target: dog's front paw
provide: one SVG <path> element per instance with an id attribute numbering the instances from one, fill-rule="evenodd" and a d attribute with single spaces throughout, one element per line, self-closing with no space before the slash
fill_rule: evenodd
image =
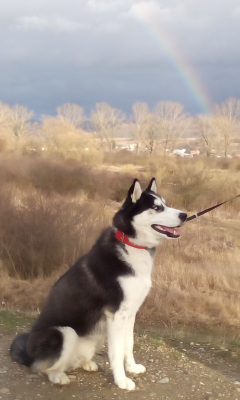
<path id="1" fill-rule="evenodd" d="M 135 383 L 129 378 L 126 377 L 122 379 L 116 382 L 115 382 L 118 387 L 122 389 L 127 389 L 125 390 L 131 391 L 135 389 Z"/>
<path id="2" fill-rule="evenodd" d="M 146 372 L 146 368 L 141 364 L 133 364 L 131 365 L 126 365 L 126 371 L 129 371 L 127 372 L 138 374 Z"/>

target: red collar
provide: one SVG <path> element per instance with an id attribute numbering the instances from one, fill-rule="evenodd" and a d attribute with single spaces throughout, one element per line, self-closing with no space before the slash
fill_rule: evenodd
<path id="1" fill-rule="evenodd" d="M 148 249 L 147 247 L 139 246 L 129 241 L 128 236 L 127 236 L 122 232 L 119 230 L 117 230 L 115 235 L 116 239 L 120 241 L 125 244 L 135 248 L 142 249 Z"/>

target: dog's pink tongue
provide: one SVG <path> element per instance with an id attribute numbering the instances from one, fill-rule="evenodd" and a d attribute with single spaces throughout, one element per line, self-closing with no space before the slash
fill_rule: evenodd
<path id="1" fill-rule="evenodd" d="M 174 234 L 175 235 L 180 235 L 180 229 L 179 225 L 178 227 L 170 227 L 162 226 L 161 224 L 161 226 L 164 230 L 169 232 L 170 233 Z"/>

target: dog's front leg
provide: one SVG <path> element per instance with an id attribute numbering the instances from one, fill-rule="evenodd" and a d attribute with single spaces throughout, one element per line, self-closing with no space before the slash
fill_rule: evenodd
<path id="1" fill-rule="evenodd" d="M 125 347 L 125 352 L 124 350 L 125 358 L 125 368 L 128 372 L 137 374 L 146 372 L 146 368 L 141 364 L 136 364 L 134 358 L 133 354 L 134 338 L 134 331 L 135 315 L 128 317 L 128 319 L 126 328 Z"/>
<path id="2" fill-rule="evenodd" d="M 113 371 L 114 381 L 118 387 L 122 389 L 133 390 L 135 389 L 135 383 L 131 379 L 126 377 L 124 367 L 124 362 L 125 342 L 127 323 L 127 317 L 123 311 L 121 309 L 114 314 L 107 317 L 108 339 L 108 350 L 110 365 Z"/>

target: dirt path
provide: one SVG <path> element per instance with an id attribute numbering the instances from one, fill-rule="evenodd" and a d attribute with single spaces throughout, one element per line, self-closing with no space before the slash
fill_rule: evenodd
<path id="1" fill-rule="evenodd" d="M 140 376 L 132 376 L 138 388 L 133 392 L 127 392 L 117 388 L 114 384 L 108 361 L 106 349 L 96 359 L 100 368 L 100 372 L 90 373 L 80 370 L 70 373 L 71 384 L 66 387 L 60 387 L 52 384 L 43 377 L 32 374 L 30 370 L 13 362 L 9 356 L 9 346 L 15 334 L 7 334 L 3 329 L 0 338 L 0 399 L 17 400 L 35 400 L 42 399 L 46 400 L 91 399 L 111 399 L 115 400 L 122 399 L 146 399 L 151 398 L 161 400 L 195 399 L 200 400 L 219 400 L 223 399 L 240 400 L 240 366 L 238 357 L 239 343 L 232 340 L 228 342 L 206 337 L 197 342 L 196 337 L 185 336 L 172 339 L 161 334 L 138 329 L 135 339 L 135 359 L 146 366 L 147 372 Z"/>

